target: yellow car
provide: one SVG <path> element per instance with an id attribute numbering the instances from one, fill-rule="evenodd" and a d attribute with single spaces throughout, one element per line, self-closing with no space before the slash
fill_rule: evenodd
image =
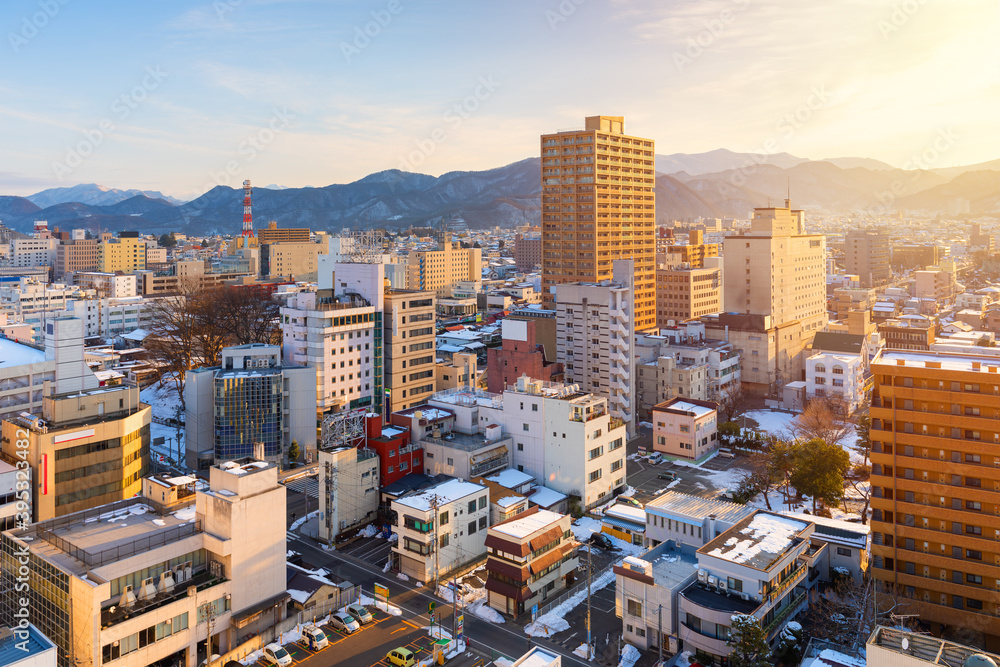
<path id="1" fill-rule="evenodd" d="M 416 663 L 414 654 L 408 649 L 400 647 L 392 650 L 388 652 L 386 657 L 388 662 L 399 667 L 411 667 Z"/>

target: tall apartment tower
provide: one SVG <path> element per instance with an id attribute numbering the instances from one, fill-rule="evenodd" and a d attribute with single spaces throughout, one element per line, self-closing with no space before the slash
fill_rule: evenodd
<path id="1" fill-rule="evenodd" d="M 542 178 L 542 285 L 544 301 L 550 308 L 556 299 L 550 287 L 565 282 L 598 282 L 612 278 L 614 259 L 633 259 L 635 264 L 634 325 L 638 332 L 656 327 L 655 280 L 655 203 L 654 140 L 624 135 L 624 117 L 596 116 L 585 118 L 585 129 L 541 135 Z"/>
<path id="2" fill-rule="evenodd" d="M 802 350 L 810 346 L 816 332 L 824 329 L 827 323 L 826 298 L 826 239 L 823 234 L 805 234 L 803 210 L 791 210 L 787 199 L 783 208 L 773 207 L 755 209 L 749 231 L 725 238 L 723 257 L 724 312 L 740 314 L 753 321 L 741 324 L 731 341 L 740 349 L 752 348 L 751 340 L 761 340 L 761 333 L 774 342 L 765 355 L 758 355 L 759 350 L 742 356 L 742 379 L 752 384 L 778 391 L 787 382 L 802 379 Z M 748 341 L 740 340 L 745 333 Z"/>
<path id="3" fill-rule="evenodd" d="M 581 391 L 594 393 L 607 398 L 611 415 L 625 421 L 629 435 L 635 432 L 635 340 L 634 269 L 632 260 L 615 260 L 614 265 L 614 280 L 606 280 L 599 283 L 564 283 L 556 287 L 557 360 L 564 365 L 565 384 L 579 384 Z"/>
<path id="4" fill-rule="evenodd" d="M 423 404 L 433 395 L 435 388 L 436 330 L 435 293 L 429 290 L 389 290 L 384 293 L 384 338 L 385 414 Z"/>
<path id="5" fill-rule="evenodd" d="M 845 237 L 845 267 L 848 274 L 858 274 L 862 286 L 869 288 L 887 284 L 892 278 L 890 263 L 891 249 L 888 235 L 882 230 L 861 229 L 849 231 Z"/>
<path id="6" fill-rule="evenodd" d="M 894 613 L 917 615 L 937 633 L 940 624 L 983 632 L 986 647 L 1000 644 L 1000 509 L 1000 360 L 989 357 L 913 351 L 885 351 L 873 362 L 874 388 L 870 411 L 872 450 L 872 548 L 875 578 L 900 600 Z"/>

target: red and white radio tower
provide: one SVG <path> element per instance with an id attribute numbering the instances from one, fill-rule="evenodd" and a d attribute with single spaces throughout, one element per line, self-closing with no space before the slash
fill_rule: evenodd
<path id="1" fill-rule="evenodd" d="M 254 232 L 252 218 L 251 196 L 252 192 L 251 183 L 249 179 L 243 182 L 244 188 L 244 197 L 243 204 L 244 208 L 242 236 L 251 238 L 254 237 Z"/>

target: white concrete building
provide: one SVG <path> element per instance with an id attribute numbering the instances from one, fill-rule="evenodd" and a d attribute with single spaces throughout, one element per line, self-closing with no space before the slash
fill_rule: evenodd
<path id="1" fill-rule="evenodd" d="M 382 311 L 359 294 L 343 293 L 335 297 L 331 290 L 301 292 L 290 295 L 280 312 L 283 341 L 283 355 L 286 363 L 312 367 L 316 369 L 318 409 L 323 413 L 366 407 L 380 409 L 382 390 Z"/>
<path id="2" fill-rule="evenodd" d="M 585 391 L 607 397 L 611 414 L 624 421 L 630 435 L 635 431 L 635 324 L 633 306 L 634 266 L 632 260 L 614 260 L 614 280 L 597 283 L 565 283 L 554 286 L 556 293 L 556 360 L 564 365 L 564 375 L 566 383 L 579 385 Z"/>
<path id="3" fill-rule="evenodd" d="M 369 522 L 375 518 L 379 502 L 379 460 L 374 450 L 345 446 L 318 451 L 319 469 L 319 539 L 331 541 L 342 532 Z"/>
<path id="4" fill-rule="evenodd" d="M 30 238 L 28 239 L 15 239 L 10 242 L 10 250 L 8 261 L 10 266 L 19 267 L 54 266 L 57 252 L 58 240 L 53 238 Z"/>
<path id="5" fill-rule="evenodd" d="M 213 466 L 208 485 L 197 488 L 194 477 L 145 479 L 142 496 L 39 523 L 0 535 L 0 553 L 5 560 L 25 554 L 31 578 L 47 585 L 27 587 L 29 619 L 58 646 L 61 664 L 95 667 L 101 665 L 145 667 L 166 659 L 196 666 L 209 653 L 227 654 L 249 635 L 255 637 L 285 618 L 286 547 L 285 488 L 278 484 L 276 467 L 254 459 Z M 16 582 L 16 573 L 6 566 L 0 574 L 4 588 L 11 591 Z M 9 599 L 0 607 L 7 623 L 15 609 Z"/>
<path id="6" fill-rule="evenodd" d="M 490 513 L 488 487 L 457 479 L 452 479 L 391 501 L 391 509 L 396 513 L 397 521 L 394 531 L 399 537 L 392 548 L 400 572 L 413 579 L 427 583 L 484 554 Z"/>
<path id="7" fill-rule="evenodd" d="M 849 415 L 858 409 L 865 399 L 864 378 L 866 357 L 844 353 L 822 352 L 808 357 L 805 364 L 806 376 L 806 390 L 808 398 L 829 398 L 842 400 Z"/>
<path id="8" fill-rule="evenodd" d="M 45 347 L 17 343 L 0 337 L 0 419 L 22 412 L 41 413 L 43 395 L 96 388 L 100 383 L 85 362 L 82 321 L 74 318 L 57 318 L 48 322 L 44 333 Z"/>

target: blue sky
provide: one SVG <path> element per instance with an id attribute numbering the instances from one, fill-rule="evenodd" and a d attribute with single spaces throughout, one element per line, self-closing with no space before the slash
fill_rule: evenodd
<path id="1" fill-rule="evenodd" d="M 1000 135 L 994 123 L 1000 102 L 1000 1 L 994 0 L 657 0 L 507 0 L 491 2 L 276 0 L 227 0 L 147 2 L 108 0 L 5 0 L 0 7 L 0 194 L 28 194 L 47 187 L 95 182 L 114 187 L 152 189 L 189 199 L 217 184 L 251 178 L 256 185 L 315 186 L 349 182 L 381 169 L 402 168 L 433 174 L 494 167 L 537 154 L 540 133 L 580 126 L 585 115 L 625 115 L 627 132 L 655 139 L 657 153 L 698 152 L 724 147 L 739 151 L 785 151 L 805 157 L 864 156 L 903 166 L 931 146 L 942 131 L 954 138 L 929 167 L 943 167 L 1000 158 Z"/>

